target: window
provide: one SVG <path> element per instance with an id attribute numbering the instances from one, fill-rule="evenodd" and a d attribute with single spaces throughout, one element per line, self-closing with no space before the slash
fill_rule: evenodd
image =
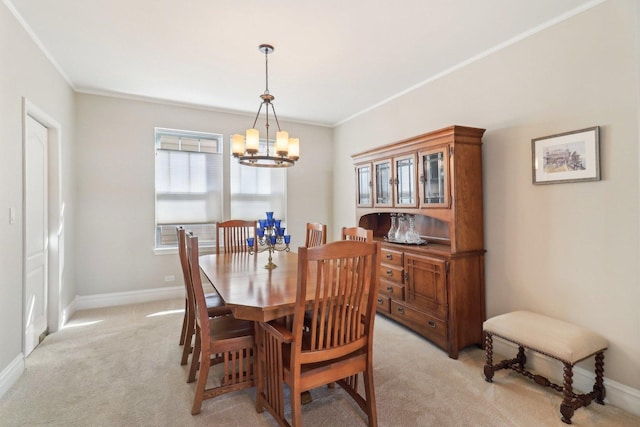
<path id="1" fill-rule="evenodd" d="M 160 128 L 155 128 L 156 198 L 156 248 L 177 248 L 176 226 L 181 225 L 199 237 L 199 241 L 205 246 L 215 244 L 215 222 L 223 219 L 223 191 L 222 135 Z"/>
<path id="2" fill-rule="evenodd" d="M 232 158 L 230 164 L 230 217 L 240 219 L 255 219 L 266 218 L 265 212 L 272 211 L 275 217 L 284 220 L 286 216 L 286 168 L 251 167 L 240 165 L 236 159 Z M 261 151 L 265 149 L 266 140 L 261 140 Z"/>

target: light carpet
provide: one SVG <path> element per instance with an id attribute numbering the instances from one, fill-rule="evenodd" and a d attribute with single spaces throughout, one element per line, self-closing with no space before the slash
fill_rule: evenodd
<path id="1" fill-rule="evenodd" d="M 47 337 L 26 360 L 26 370 L 20 379 L 0 400 L 0 427 L 25 426 L 277 426 L 274 420 L 266 411 L 259 415 L 254 409 L 255 393 L 253 389 L 236 392 L 203 402 L 202 413 L 194 417 L 190 413 L 195 385 L 186 383 L 187 367 L 179 364 L 182 348 L 178 344 L 184 303 L 180 298 L 165 301 L 81 311 L 60 331 Z M 562 400 L 561 394 L 537 385 L 512 371 L 497 371 L 493 384 L 487 383 L 483 375 L 484 353 L 480 348 L 470 347 L 461 352 L 458 360 L 450 359 L 445 352 L 409 330 L 378 315 L 375 322 L 374 349 L 374 375 L 379 426 L 566 426 L 560 421 L 559 406 Z M 313 402 L 302 407 L 305 426 L 366 426 L 366 418 L 350 397 L 339 387 L 332 389 L 322 387 L 311 391 Z M 572 423 L 577 426 L 640 426 L 640 418 L 610 405 L 594 405 L 576 410 Z M 217 376 L 214 370 L 210 377 L 214 382 Z"/>

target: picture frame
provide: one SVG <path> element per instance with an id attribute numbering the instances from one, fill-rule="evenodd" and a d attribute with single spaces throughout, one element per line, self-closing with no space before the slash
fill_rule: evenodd
<path id="1" fill-rule="evenodd" d="M 532 181 L 534 185 L 545 184 L 596 181 L 600 180 L 599 149 L 599 126 L 573 131 L 532 139 Z"/>

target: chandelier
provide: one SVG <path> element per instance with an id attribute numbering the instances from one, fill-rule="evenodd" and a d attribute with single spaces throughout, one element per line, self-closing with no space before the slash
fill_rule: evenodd
<path id="1" fill-rule="evenodd" d="M 260 97 L 262 101 L 252 127 L 246 130 L 246 137 L 237 133 L 232 136 L 232 155 L 238 159 L 240 164 L 257 167 L 292 167 L 299 158 L 299 138 L 289 138 L 288 132 L 281 130 L 273 103 L 274 96 L 269 93 L 268 82 L 268 55 L 274 51 L 274 46 L 267 44 L 261 44 L 258 49 L 265 54 L 265 61 L 266 89 Z M 256 124 L 263 106 L 265 107 L 266 121 L 266 144 L 261 148 L 259 132 L 256 128 Z M 271 145 L 269 137 L 269 110 L 270 108 L 277 125 L 275 145 Z"/>

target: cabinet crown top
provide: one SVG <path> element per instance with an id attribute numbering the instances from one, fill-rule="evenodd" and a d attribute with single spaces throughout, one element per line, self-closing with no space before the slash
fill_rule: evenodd
<path id="1" fill-rule="evenodd" d="M 355 160 L 372 154 L 399 149 L 405 150 L 418 149 L 422 144 L 434 145 L 440 142 L 445 143 L 453 142 L 456 143 L 482 144 L 481 139 L 486 129 L 454 125 L 448 127 L 411 137 L 406 139 L 370 149 L 363 152 L 357 153 L 350 156 Z"/>

